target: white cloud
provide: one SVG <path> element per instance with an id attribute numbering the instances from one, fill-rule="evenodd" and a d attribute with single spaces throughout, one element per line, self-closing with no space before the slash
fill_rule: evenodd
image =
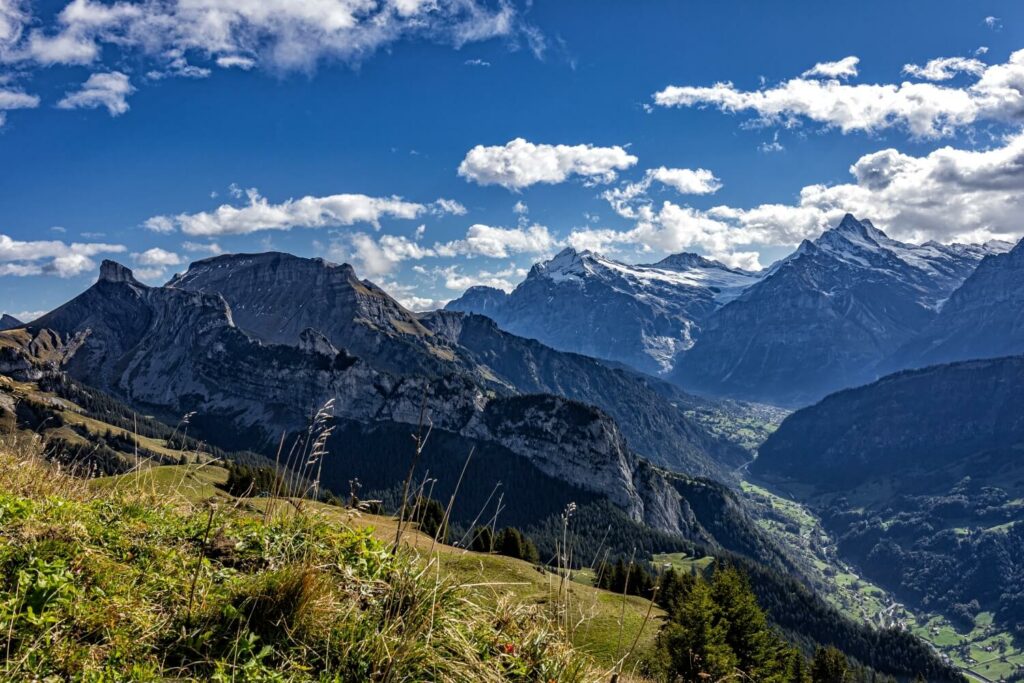
<path id="1" fill-rule="evenodd" d="M 133 253 L 132 255 L 135 261 L 144 266 L 158 266 L 162 267 L 179 265 L 183 262 L 179 254 L 155 247 L 140 253 Z"/>
<path id="2" fill-rule="evenodd" d="M 166 267 L 148 267 L 136 268 L 132 271 L 134 276 L 141 281 L 155 284 L 166 280 Z"/>
<path id="3" fill-rule="evenodd" d="M 27 0 L 0 0 L 0 57 L 11 46 L 18 41 L 29 18 Z"/>
<path id="4" fill-rule="evenodd" d="M 211 255 L 217 255 L 222 254 L 224 250 L 222 248 L 218 243 L 214 242 L 201 243 L 201 242 L 186 241 L 182 243 L 182 249 L 191 253 L 207 253 Z"/>
<path id="5" fill-rule="evenodd" d="M 464 273 L 459 266 L 453 265 L 434 269 L 431 274 L 441 279 L 445 288 L 454 292 L 461 292 L 473 286 L 486 286 L 496 288 L 508 292 L 514 289 L 516 285 L 513 279 L 520 280 L 527 274 L 527 270 L 512 267 L 498 271 L 481 270 L 474 273 Z"/>
<path id="6" fill-rule="evenodd" d="M 982 60 L 960 57 L 930 59 L 923 67 L 915 64 L 905 64 L 902 70 L 904 74 L 920 79 L 932 81 L 940 81 L 949 80 L 959 73 L 965 73 L 980 76 L 988 66 Z"/>
<path id="7" fill-rule="evenodd" d="M 136 64 L 149 82 L 169 77 L 205 78 L 213 68 L 249 70 L 258 66 L 275 73 L 311 72 L 324 61 L 357 64 L 398 41 L 421 40 L 460 48 L 469 43 L 504 37 L 513 47 L 521 37 L 532 44 L 542 38 L 537 30 L 523 21 L 508 0 L 321 0 L 248 0 L 236 3 L 223 0 L 63 0 L 38 16 L 32 16 L 33 0 L 0 0 L 0 65 L 8 65 L 25 79 L 34 77 L 33 68 L 60 65 L 86 66 L 98 71 L 103 63 Z M 123 113 L 127 108 L 122 85 L 107 83 L 64 98 L 64 107 L 105 107 L 113 114 Z M 6 118 L 0 105 L 0 126 Z"/>
<path id="8" fill-rule="evenodd" d="M 96 265 L 92 257 L 105 253 L 121 253 L 127 250 L 121 245 L 97 243 L 67 243 L 55 240 L 23 241 L 16 240 L 6 235 L 0 234 L 0 275 L 24 276 L 39 275 L 55 275 L 59 277 L 72 277 L 95 269 Z"/>
<path id="9" fill-rule="evenodd" d="M 488 61 L 476 58 L 474 59 L 469 59 L 464 62 L 465 65 L 471 66 L 486 67 L 490 67 L 491 63 Z"/>
<path id="10" fill-rule="evenodd" d="M 340 236 L 332 242 L 327 256 L 333 260 L 351 262 L 359 272 L 372 276 L 377 276 L 393 272 L 400 263 L 431 258 L 475 257 L 504 258 L 519 254 L 528 254 L 537 256 L 550 254 L 559 243 L 545 226 L 535 225 L 525 228 L 505 228 L 476 224 L 468 228 L 465 238 L 426 246 L 404 236 L 384 234 L 376 238 L 364 232 L 357 232 Z M 416 239 L 423 235 L 417 228 Z"/>
<path id="11" fill-rule="evenodd" d="M 647 170 L 641 180 L 624 184 L 620 187 L 607 190 L 601 195 L 612 207 L 622 217 L 637 218 L 637 203 L 648 203 L 647 194 L 655 181 L 672 188 L 681 194 L 690 194 L 699 195 L 712 194 L 722 187 L 721 181 L 709 170 L 700 168 L 696 169 L 659 167 Z"/>
<path id="12" fill-rule="evenodd" d="M 862 156 L 850 168 L 853 182 L 834 185 L 811 185 L 803 187 L 795 204 L 764 204 L 745 209 L 723 205 L 701 210 L 667 201 L 657 208 L 645 204 L 635 209 L 635 224 L 630 230 L 577 229 L 566 240 L 575 247 L 603 251 L 626 247 L 647 251 L 674 252 L 699 249 L 722 261 L 750 267 L 754 247 L 777 246 L 793 247 L 802 240 L 814 238 L 848 212 L 868 218 L 895 238 L 908 241 L 973 242 L 995 239 L 1017 240 L 1024 230 L 1018 218 L 1024 211 L 1024 132 L 1006 138 L 998 147 L 977 151 L 943 147 L 919 158 L 890 148 Z"/>
<path id="13" fill-rule="evenodd" d="M 689 194 L 700 195 L 716 193 L 722 186 L 721 181 L 709 170 L 701 168 L 696 169 L 659 167 L 648 172 L 653 179 L 674 189 L 681 194 Z"/>
<path id="14" fill-rule="evenodd" d="M 222 68 L 237 68 L 243 70 L 250 70 L 256 66 L 256 61 L 252 58 L 239 55 L 225 55 L 216 59 L 216 64 Z"/>
<path id="15" fill-rule="evenodd" d="M 143 225 L 145 228 L 154 232 L 165 234 L 172 233 L 175 231 L 175 224 L 173 219 L 167 216 L 155 216 L 144 221 Z"/>
<path id="16" fill-rule="evenodd" d="M 468 211 L 465 206 L 456 200 L 440 198 L 432 203 L 431 210 L 434 214 L 441 215 L 448 214 L 460 216 L 465 215 Z"/>
<path id="17" fill-rule="evenodd" d="M 128 76 L 122 72 L 93 73 L 78 91 L 68 93 L 57 103 L 57 107 L 63 109 L 92 108 L 105 107 L 112 116 L 118 116 L 128 111 L 129 107 L 125 99 L 136 90 L 131 84 Z"/>
<path id="18" fill-rule="evenodd" d="M 817 63 L 814 67 L 804 72 L 801 76 L 808 77 L 815 77 L 838 78 L 843 79 L 858 76 L 858 70 L 859 58 L 855 56 L 848 56 L 837 61 Z"/>
<path id="19" fill-rule="evenodd" d="M 247 190 L 248 203 L 240 207 L 225 204 L 212 211 L 173 216 L 155 216 L 144 222 L 145 227 L 156 232 L 170 232 L 177 229 L 190 236 L 213 236 L 251 233 L 268 230 L 288 230 L 292 228 L 316 228 L 348 226 L 358 223 L 368 223 L 379 229 L 379 221 L 386 217 L 414 219 L 428 210 L 427 205 L 405 201 L 399 197 L 372 197 L 360 194 L 340 194 L 322 197 L 307 196 L 297 199 L 290 199 L 278 204 L 272 204 L 255 189 Z"/>
<path id="20" fill-rule="evenodd" d="M 1024 121 L 1024 49 L 1013 53 L 1005 64 L 989 65 L 977 74 L 977 81 L 966 87 L 951 87 L 927 83 L 875 84 L 847 84 L 834 79 L 826 80 L 795 78 L 775 86 L 753 91 L 744 91 L 727 82 L 706 86 L 670 86 L 654 94 L 655 104 L 666 107 L 714 106 L 725 112 L 753 112 L 758 123 L 792 126 L 805 119 L 848 132 L 859 131 L 872 132 L 894 127 L 906 127 L 915 137 L 932 138 L 951 135 L 955 130 L 983 120 L 1013 123 Z"/>
<path id="21" fill-rule="evenodd" d="M 392 0 L 388 2 L 368 2 L 364 0 L 317 0 L 310 2 L 271 0 L 232 3 L 221 0 L 145 0 L 141 2 L 116 1 L 108 4 L 89 0 L 72 0 L 57 14 L 55 20 L 22 36 L 27 14 L 21 3 L 4 0 L 0 14 L 0 39 L 9 45 L 7 60 L 34 61 L 40 64 L 88 64 L 96 61 L 103 47 L 142 54 L 162 63 L 192 54 L 224 68 L 250 68 L 258 63 L 277 71 L 310 71 L 323 60 L 358 61 L 401 39 L 418 38 L 460 47 L 466 43 L 515 34 L 529 28 L 517 22 L 514 8 L 505 2 L 493 7 L 475 0 Z"/>
<path id="22" fill-rule="evenodd" d="M 989 15 L 984 18 L 983 23 L 989 28 L 994 30 L 998 30 L 1002 28 L 1002 23 L 1001 18 Z"/>
<path id="23" fill-rule="evenodd" d="M 785 151 L 785 148 L 783 144 L 779 142 L 778 136 L 778 131 L 775 131 L 772 140 L 763 142 L 758 145 L 758 150 L 764 153 L 773 153 Z"/>
<path id="24" fill-rule="evenodd" d="M 406 308 L 415 312 L 427 312 L 442 309 L 452 299 L 440 299 L 410 295 L 396 297 L 399 302 Z"/>
<path id="25" fill-rule="evenodd" d="M 599 183 L 613 182 L 617 176 L 617 172 L 631 167 L 637 163 L 637 157 L 629 154 L 621 146 L 599 147 L 588 144 L 574 145 L 564 145 L 536 144 L 517 137 L 502 146 L 489 146 L 477 145 L 468 152 L 458 169 L 459 176 L 482 185 L 499 185 L 507 189 L 517 191 L 538 183 L 554 184 L 563 182 L 574 176 L 582 177 L 586 182 Z"/>
<path id="26" fill-rule="evenodd" d="M 482 224 L 473 224 L 468 230 L 464 239 L 436 245 L 434 249 L 440 256 L 482 256 L 494 258 L 505 258 L 513 254 L 546 254 L 559 244 L 544 225 L 533 225 L 527 228 L 510 228 L 494 227 Z"/>
<path id="27" fill-rule="evenodd" d="M 37 108 L 41 102 L 38 96 L 32 95 L 16 90 L 0 88 L 0 127 L 2 127 L 6 120 L 6 111 L 20 109 L 30 109 Z"/>
<path id="28" fill-rule="evenodd" d="M 25 310 L 9 313 L 7 313 L 24 323 L 29 323 L 49 312 L 45 310 Z"/>
<path id="29" fill-rule="evenodd" d="M 376 239 L 371 235 L 363 232 L 358 232 L 341 236 L 332 242 L 327 254 L 330 259 L 351 263 L 359 273 L 372 277 L 389 274 L 402 262 L 408 260 L 416 260 L 437 255 L 432 249 L 424 247 L 404 236 L 382 235 Z"/>

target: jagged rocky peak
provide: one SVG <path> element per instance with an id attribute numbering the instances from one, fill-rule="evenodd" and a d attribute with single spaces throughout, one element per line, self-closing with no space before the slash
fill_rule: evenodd
<path id="1" fill-rule="evenodd" d="M 650 265 L 650 267 L 671 270 L 685 271 L 696 269 L 719 269 L 732 272 L 744 272 L 738 269 L 731 268 L 720 262 L 691 252 L 684 252 L 677 254 L 672 254 L 661 260 Z"/>
<path id="2" fill-rule="evenodd" d="M 547 277 L 556 281 L 560 281 L 572 277 L 576 278 L 592 273 L 595 266 L 604 261 L 603 257 L 588 250 L 577 251 L 574 247 L 567 247 L 547 261 L 536 264 L 531 270 L 529 276 L 538 276 Z"/>
<path id="3" fill-rule="evenodd" d="M 120 283 L 139 284 L 135 278 L 132 270 L 121 264 L 112 260 L 104 260 L 100 266 L 99 281 Z"/>

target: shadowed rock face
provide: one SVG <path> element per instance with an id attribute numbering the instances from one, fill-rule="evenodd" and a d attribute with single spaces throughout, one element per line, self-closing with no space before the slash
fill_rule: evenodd
<path id="1" fill-rule="evenodd" d="M 193 263 L 186 273 L 174 277 L 166 286 L 187 291 L 219 294 L 229 303 L 236 324 L 252 336 L 267 343 L 297 345 L 304 330 L 311 328 L 319 330 L 330 343 L 372 363 L 378 367 L 400 374 L 414 366 L 420 374 L 442 374 L 447 371 L 454 352 L 435 343 L 430 332 L 420 324 L 415 316 L 372 282 L 359 280 L 351 266 L 332 264 L 320 259 L 309 259 L 273 252 L 258 254 L 223 255 Z"/>
<path id="2" fill-rule="evenodd" d="M 218 294 L 227 301 L 235 324 L 249 335 L 268 343 L 299 345 L 302 333 L 315 328 L 326 343 L 360 358 L 373 367 L 401 377 L 443 376 L 454 373 L 498 395 L 550 393 L 594 405 L 609 414 L 619 425 L 631 448 L 659 465 L 696 475 L 725 477 L 745 460 L 744 452 L 713 437 L 692 422 L 666 398 L 629 374 L 609 368 L 589 357 L 556 351 L 537 342 L 502 331 L 488 318 L 445 311 L 415 317 L 374 284 L 358 280 L 350 266 L 330 264 L 322 260 L 274 253 L 223 256 L 198 262 L 169 282 L 169 288 Z"/>
<path id="3" fill-rule="evenodd" d="M 684 387 L 703 392 L 785 405 L 806 405 L 837 389 L 867 382 L 877 377 L 877 365 L 930 323 L 940 305 L 971 272 L 985 255 L 1001 249 L 1006 245 L 975 246 L 926 244 L 910 245 L 892 240 L 869 223 L 847 215 L 840 224 L 812 242 L 805 241 L 793 255 L 775 265 L 761 280 L 710 317 L 698 342 L 679 362 L 672 378 Z"/>
<path id="4" fill-rule="evenodd" d="M 990 358 L 1024 353 L 1024 241 L 1020 241 L 1011 252 L 987 256 L 977 268 L 948 299 L 935 319 L 917 336 L 895 354 L 886 364 L 888 368 L 919 367 L 939 363 L 978 358 Z"/>
<path id="5" fill-rule="evenodd" d="M 672 369 L 679 353 L 690 347 L 699 334 L 703 321 L 716 309 L 758 280 L 756 275 L 729 268 L 720 263 L 692 254 L 679 254 L 650 265 L 627 265 L 589 252 L 568 248 L 550 260 L 534 266 L 527 277 L 510 295 L 490 288 L 472 288 L 445 309 L 491 316 L 505 331 L 535 339 L 558 350 L 571 351 L 618 362 L 651 374 L 662 374 Z"/>

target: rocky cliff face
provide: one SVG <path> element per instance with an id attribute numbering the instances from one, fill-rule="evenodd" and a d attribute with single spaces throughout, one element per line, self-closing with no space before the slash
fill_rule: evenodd
<path id="1" fill-rule="evenodd" d="M 304 329 L 296 346 L 264 344 L 238 329 L 222 296 L 169 287 L 155 288 L 139 284 L 125 267 L 105 262 L 99 281 L 83 294 L 34 323 L 29 331 L 6 332 L 0 344 L 16 361 L 64 367 L 72 376 L 140 406 L 178 415 L 192 411 L 224 433 L 262 434 L 268 443 L 284 431 L 302 430 L 314 408 L 333 398 L 335 418 L 363 423 L 417 424 L 424 397 L 434 429 L 501 446 L 545 474 L 615 501 L 634 520 L 679 533 L 692 521 L 671 482 L 631 452 L 613 420 L 596 408 L 555 396 L 493 397 L 464 375 L 417 377 L 392 375 L 336 347 L 319 331 Z M 44 352 L 32 346 L 35 340 L 49 340 Z"/>
<path id="2" fill-rule="evenodd" d="M 509 295 L 481 288 L 470 289 L 463 297 L 448 304 L 446 309 L 487 315 L 514 334 L 536 339 L 554 348 L 620 362 L 652 375 L 670 371 L 679 353 L 691 347 L 703 322 L 712 312 L 757 280 L 756 276 L 692 254 L 677 255 L 652 265 L 626 265 L 587 251 L 579 252 L 568 248 L 549 261 L 535 265 L 526 279 Z"/>
<path id="3" fill-rule="evenodd" d="M 897 352 L 886 363 L 888 368 L 921 367 L 933 364 L 967 359 L 999 357 L 1024 353 L 1024 241 L 1020 241 L 1009 253 L 988 255 L 977 268 L 947 300 L 936 318 L 918 335 Z"/>
<path id="4" fill-rule="evenodd" d="M 246 333 L 266 343 L 298 344 L 304 330 L 315 328 L 324 338 L 315 343 L 344 350 L 375 368 L 400 377 L 439 377 L 455 373 L 499 396 L 542 393 L 558 395 L 594 405 L 609 414 L 620 426 L 631 448 L 660 465 L 691 474 L 725 478 L 746 459 L 744 453 L 691 422 L 674 403 L 629 374 L 609 368 L 589 357 L 556 351 L 537 342 L 504 332 L 487 318 L 447 311 L 415 317 L 372 283 L 358 280 L 350 267 L 276 253 L 255 255 L 231 255 L 200 261 L 169 283 L 169 288 L 217 294 L 228 302 L 234 323 Z"/>
<path id="5" fill-rule="evenodd" d="M 235 323 L 253 337 L 267 343 L 297 345 L 304 329 L 318 329 L 330 343 L 391 372 L 402 374 L 411 366 L 417 368 L 419 374 L 444 374 L 453 358 L 453 351 L 436 344 L 430 332 L 421 325 L 415 316 L 373 283 L 358 278 L 351 266 L 272 252 L 257 254 L 236 254 L 219 256 L 193 263 L 185 273 L 174 277 L 166 286 L 180 290 L 218 295 L 229 303 Z"/>
<path id="6" fill-rule="evenodd" d="M 641 378 L 628 371 L 610 368 L 586 356 L 556 351 L 538 342 L 504 332 L 489 318 L 450 311 L 438 311 L 422 316 L 422 322 L 438 336 L 447 339 L 478 367 L 482 367 L 511 384 L 521 394 L 554 394 L 599 407 L 616 421 L 631 448 L 660 466 L 692 475 L 725 479 L 749 458 L 742 449 L 713 437 L 682 413 L 694 397 L 682 396 L 670 386 L 651 386 L 664 383 L 652 378 Z"/>
<path id="7" fill-rule="evenodd" d="M 876 365 L 928 325 L 940 305 L 988 253 L 999 250 L 1003 246 L 913 245 L 893 241 L 869 223 L 847 215 L 840 224 L 812 242 L 806 240 L 795 253 L 772 267 L 762 279 L 707 319 L 702 337 L 677 366 L 672 378 L 683 386 L 698 391 L 789 406 L 808 404 L 837 389 L 870 381 L 877 376 Z"/>

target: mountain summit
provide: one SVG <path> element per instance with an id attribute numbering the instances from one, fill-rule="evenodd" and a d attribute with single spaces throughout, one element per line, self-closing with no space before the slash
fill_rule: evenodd
<path id="1" fill-rule="evenodd" d="M 932 322 L 943 301 L 967 278 L 984 256 L 1003 250 L 1003 244 L 975 245 L 906 244 L 892 239 L 869 222 L 847 214 L 839 224 L 812 241 L 806 241 L 790 256 L 772 266 L 763 278 L 708 318 L 703 335 L 679 363 L 672 377 L 683 386 L 703 392 L 788 405 L 809 404 L 835 390 L 872 380 L 876 375 L 876 365 Z"/>
<path id="2" fill-rule="evenodd" d="M 1024 239 L 1007 253 L 988 255 L 977 268 L 947 300 L 938 315 L 919 335 L 909 342 L 888 361 L 888 366 L 894 368 L 917 367 L 953 361 L 1024 354 Z"/>
<path id="3" fill-rule="evenodd" d="M 473 288 L 448 305 L 446 309 L 485 314 L 513 333 L 539 340 L 555 348 L 620 362 L 647 373 L 658 374 L 671 370 L 679 353 L 692 345 L 705 318 L 758 279 L 758 275 L 734 269 L 694 254 L 679 254 L 650 265 L 628 265 L 591 252 L 567 248 L 551 259 L 535 265 L 524 281 L 509 295 L 493 289 Z"/>

